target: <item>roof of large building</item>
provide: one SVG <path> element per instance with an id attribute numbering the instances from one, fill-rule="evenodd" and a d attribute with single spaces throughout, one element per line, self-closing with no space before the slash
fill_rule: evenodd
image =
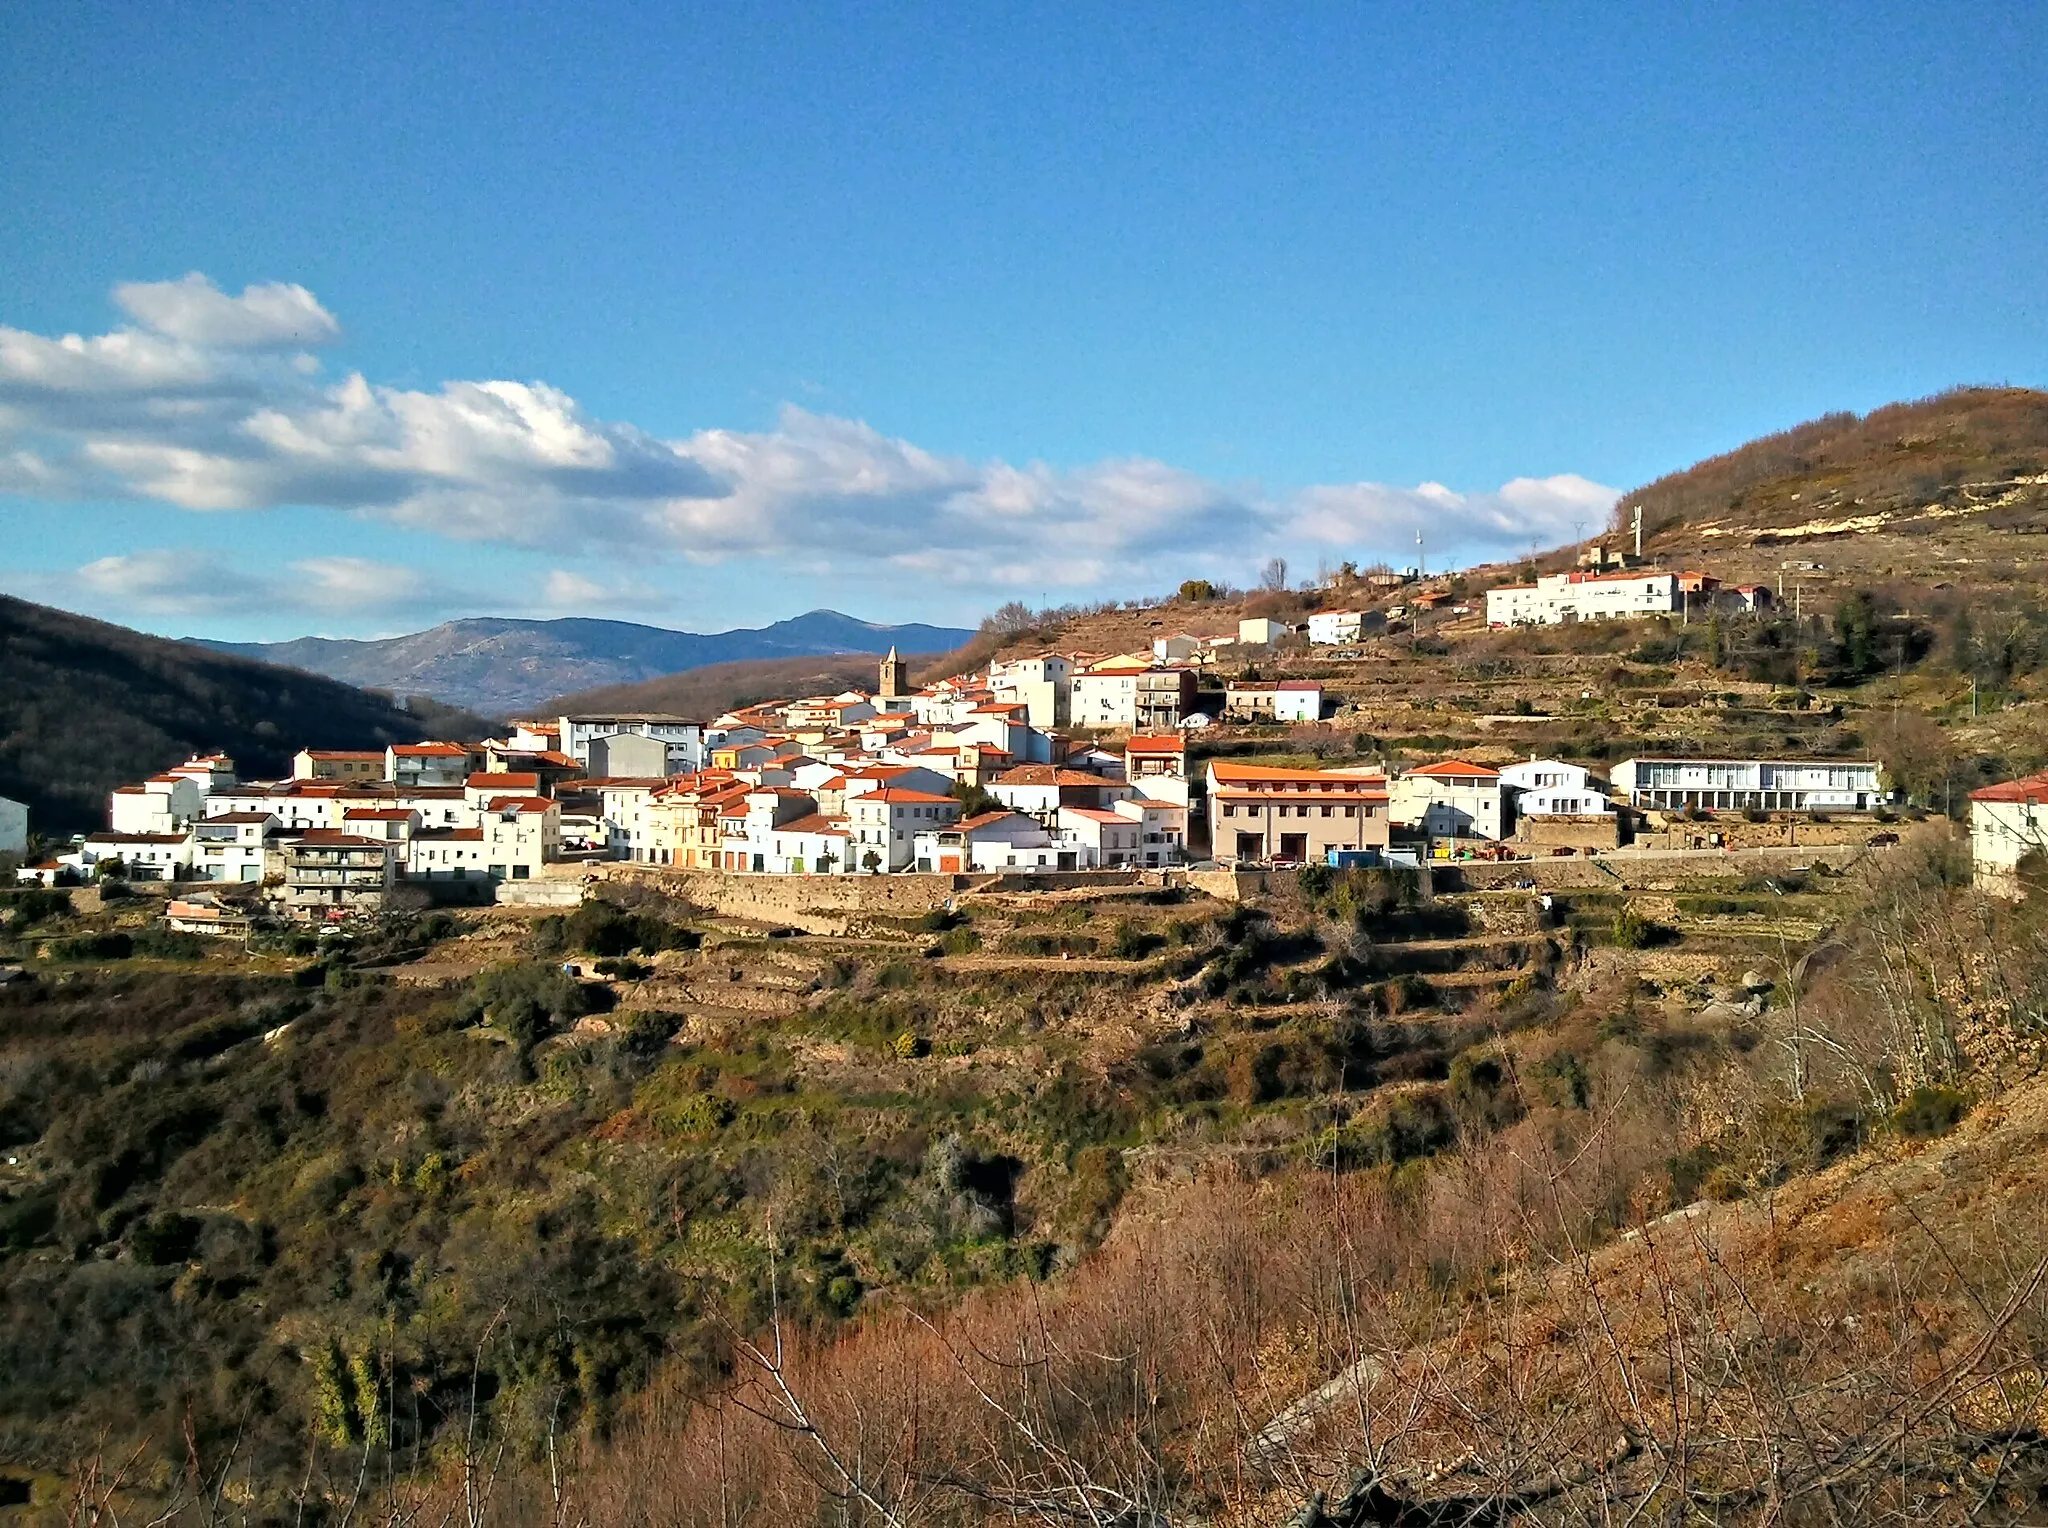
<path id="1" fill-rule="evenodd" d="M 1403 772 L 1407 775 L 1428 778 L 1459 778 L 1498 779 L 1498 771 L 1490 767 L 1476 764 L 1464 760 L 1450 759 L 1415 767 Z"/>
<path id="2" fill-rule="evenodd" d="M 470 751 L 465 745 L 445 742 L 423 742 L 409 745 L 394 745 L 391 750 L 392 755 L 402 757 L 466 757 Z"/>
<path id="3" fill-rule="evenodd" d="M 1006 771 L 997 777 L 994 783 L 998 785 L 1023 785 L 1077 787 L 1097 787 L 1117 785 L 1123 783 L 1098 774 L 1066 769 L 1054 765 L 1039 764 L 1019 766 Z"/>
<path id="4" fill-rule="evenodd" d="M 494 790 L 506 793 L 530 793 L 538 790 L 540 783 L 539 774 L 530 772 L 477 772 L 469 775 L 466 784 L 470 790 Z"/>
<path id="5" fill-rule="evenodd" d="M 899 788 L 889 787 L 849 798 L 849 806 L 857 803 L 880 802 L 893 805 L 932 804 L 959 805 L 955 797 Z"/>
<path id="6" fill-rule="evenodd" d="M 1125 745 L 1125 752 L 1139 754 L 1185 754 L 1188 746 L 1186 738 L 1181 735 L 1158 735 L 1138 734 L 1132 736 Z"/>
<path id="7" fill-rule="evenodd" d="M 1993 803 L 2020 803 L 2031 804 L 2048 803 L 2048 772 L 2032 775 L 1983 787 L 1970 793 L 1969 800 Z"/>
<path id="8" fill-rule="evenodd" d="M 780 833 L 802 833 L 846 836 L 848 831 L 846 818 L 815 813 L 777 826 L 773 831 Z"/>

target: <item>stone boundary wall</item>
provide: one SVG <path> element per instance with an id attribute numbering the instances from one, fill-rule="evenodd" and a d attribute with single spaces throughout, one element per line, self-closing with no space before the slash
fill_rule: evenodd
<path id="1" fill-rule="evenodd" d="M 497 884 L 495 900 L 497 905 L 514 907 L 575 908 L 583 899 L 586 890 L 581 882 L 558 879 L 534 879 L 523 881 L 507 881 Z"/>
<path id="2" fill-rule="evenodd" d="M 1592 858 L 1576 856 L 1514 862 L 1437 863 L 1430 867 L 1436 891 L 1482 890 L 1517 886 L 1525 879 L 1533 879 L 1539 889 L 1593 888 L 1643 890 L 1670 889 L 1703 878 L 1783 872 L 1798 866 L 1825 864 L 1840 869 L 1888 850 L 1857 845 L 1830 845 L 1726 850 L 1622 850 Z"/>

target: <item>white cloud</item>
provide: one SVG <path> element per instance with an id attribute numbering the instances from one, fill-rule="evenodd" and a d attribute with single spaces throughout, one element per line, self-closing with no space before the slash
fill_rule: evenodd
<path id="1" fill-rule="evenodd" d="M 865 423 L 788 406 L 769 431 L 706 430 L 676 441 L 591 416 L 570 396 L 541 382 L 456 380 L 428 390 L 380 386 L 355 373 L 329 383 L 298 346 L 335 339 L 340 326 L 305 288 L 272 282 L 231 297 L 197 274 L 176 281 L 120 286 L 115 297 L 143 326 L 85 339 L 0 328 L 0 492 L 138 497 L 205 512 L 308 505 L 375 517 L 454 540 L 707 565 L 738 559 L 837 581 L 876 575 L 978 592 L 1144 590 L 1192 576 L 1242 580 L 1270 554 L 1407 561 L 1420 528 L 1433 565 L 1520 552 L 1602 522 L 1617 495 L 1579 476 L 1519 477 L 1489 492 L 1358 482 L 1279 493 L 1220 483 L 1148 457 L 1075 467 L 983 461 L 934 452 Z M 304 608 L 336 608 L 376 593 L 406 601 L 391 578 L 315 558 L 298 576 Z M 557 570 L 538 594 L 545 609 L 653 607 L 642 583 Z M 156 599 L 196 598 L 167 573 Z M 108 580 L 143 578 L 142 565 L 103 571 Z"/>
<path id="2" fill-rule="evenodd" d="M 191 345 L 231 349 L 300 348 L 330 343 L 341 336 L 340 326 L 333 316 L 302 285 L 274 282 L 247 286 L 238 298 L 223 293 L 203 274 L 194 272 L 172 281 L 123 283 L 113 288 L 116 304 L 150 330 Z"/>
<path id="3" fill-rule="evenodd" d="M 1412 550 L 1418 530 L 1425 537 L 1425 547 L 1494 556 L 1525 549 L 1532 539 L 1546 546 L 1574 539 L 1603 527 L 1618 497 L 1616 491 L 1570 473 L 1541 479 L 1516 478 L 1494 492 L 1462 493 L 1433 482 L 1410 488 L 1368 482 L 1312 487 L 1293 496 L 1282 515 L 1283 534 L 1329 548 L 1369 548 L 1388 556 Z"/>
<path id="4" fill-rule="evenodd" d="M 112 614 L 141 613 L 157 616 L 213 617 L 264 612 L 336 617 L 411 617 L 475 601 L 475 592 L 453 587 L 415 568 L 351 556 L 318 556 L 295 561 L 271 575 L 238 569 L 217 552 L 188 549 L 149 549 L 101 558 L 69 572 L 12 579 L 15 588 L 28 597 L 83 603 Z"/>
<path id="5" fill-rule="evenodd" d="M 638 578 L 599 578 L 557 567 L 550 571 L 543 582 L 539 604 L 550 614 L 585 614 L 615 616 L 622 611 L 663 609 L 669 602 L 668 597 Z"/>

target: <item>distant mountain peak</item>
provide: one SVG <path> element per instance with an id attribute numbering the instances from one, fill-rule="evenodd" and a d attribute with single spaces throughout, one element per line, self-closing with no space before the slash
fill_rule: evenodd
<path id="1" fill-rule="evenodd" d="M 416 633 L 376 640 L 306 638 L 274 643 L 228 643 L 198 639 L 205 646 L 400 694 L 420 694 L 489 714 L 503 715 L 528 709 L 557 695 L 637 683 L 716 664 L 745 660 L 872 653 L 878 658 L 891 647 L 918 653 L 950 652 L 974 635 L 964 628 L 873 623 L 824 607 L 761 627 L 702 634 L 592 617 L 537 619 L 485 616 L 459 618 Z"/>

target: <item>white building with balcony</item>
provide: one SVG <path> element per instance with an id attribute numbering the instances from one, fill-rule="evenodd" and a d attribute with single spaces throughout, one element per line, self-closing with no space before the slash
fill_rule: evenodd
<path id="1" fill-rule="evenodd" d="M 1878 761 L 1843 759 L 1749 760 L 1640 757 L 1623 760 L 1612 772 L 1613 787 L 1632 807 L 1661 810 L 1864 811 L 1882 806 L 1889 800 Z"/>

